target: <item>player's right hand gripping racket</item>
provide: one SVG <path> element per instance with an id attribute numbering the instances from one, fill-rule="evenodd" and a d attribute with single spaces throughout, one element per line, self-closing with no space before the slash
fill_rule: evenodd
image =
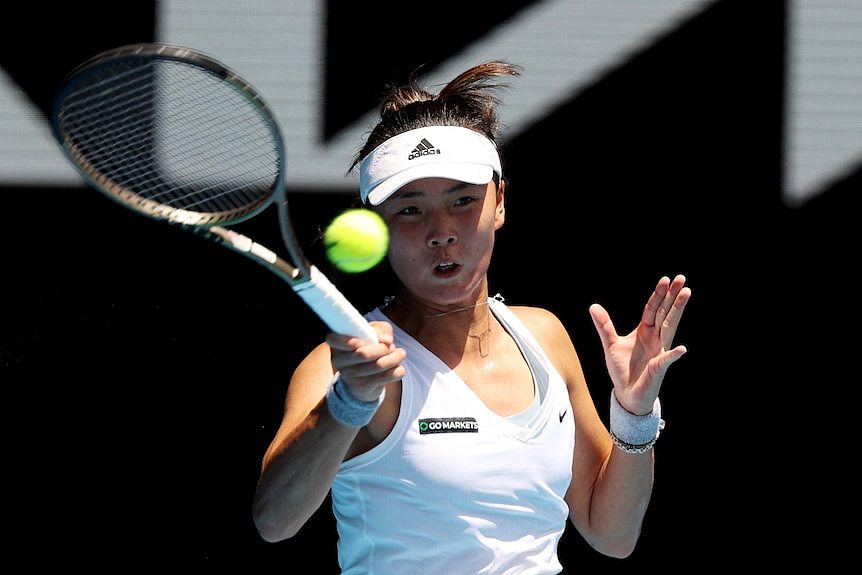
<path id="1" fill-rule="evenodd" d="M 247 256 L 283 278 L 332 331 L 377 342 L 375 330 L 335 286 L 305 256 L 291 225 L 285 191 L 286 154 L 280 126 L 267 104 L 253 86 L 214 58 L 189 48 L 158 43 L 148 43 L 120 47 L 94 56 L 74 69 L 63 82 L 56 95 L 51 118 L 54 135 L 69 159 L 93 187 L 137 213 L 188 229 Z M 292 265 L 267 248 L 227 227 L 259 214 L 272 203 L 276 204 L 281 231 Z"/>

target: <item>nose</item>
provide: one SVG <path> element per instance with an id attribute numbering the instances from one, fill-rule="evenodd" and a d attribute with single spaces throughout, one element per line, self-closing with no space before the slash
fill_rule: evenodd
<path id="1" fill-rule="evenodd" d="M 456 239 L 454 235 L 449 234 L 449 235 L 436 236 L 429 238 L 428 243 L 430 247 L 438 247 L 444 245 L 450 245 L 455 243 Z"/>
<path id="2" fill-rule="evenodd" d="M 452 228 L 448 219 L 444 218 L 437 218 L 429 231 L 427 243 L 429 247 L 437 247 L 454 244 L 457 240 L 457 236 Z"/>

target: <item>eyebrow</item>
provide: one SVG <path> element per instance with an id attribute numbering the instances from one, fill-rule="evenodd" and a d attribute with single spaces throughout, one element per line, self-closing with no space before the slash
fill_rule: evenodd
<path id="1" fill-rule="evenodd" d="M 427 193 L 421 189 L 415 190 L 405 190 L 401 189 L 392 196 L 392 199 L 408 199 L 425 195 Z M 461 192 L 465 188 L 473 185 L 466 182 L 457 182 L 455 185 L 443 192 L 448 195 Z"/>

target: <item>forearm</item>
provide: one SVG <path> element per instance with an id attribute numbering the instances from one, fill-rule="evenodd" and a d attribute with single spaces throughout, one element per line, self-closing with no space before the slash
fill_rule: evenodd
<path id="1" fill-rule="evenodd" d="M 637 415 L 627 411 L 620 405 L 613 391 L 611 397 L 610 429 L 612 442 L 608 442 L 606 435 L 603 463 L 594 486 L 589 508 L 589 523 L 593 546 L 605 554 L 616 557 L 627 557 L 633 550 L 639 538 L 642 524 L 651 496 L 654 477 L 654 458 L 653 449 L 663 425 L 660 402 L 656 398 L 651 413 Z"/>
<path id="2" fill-rule="evenodd" d="M 329 413 L 325 401 L 321 401 L 301 423 L 270 447 L 265 456 L 253 503 L 253 517 L 257 528 L 263 539 L 273 542 L 294 536 L 326 498 L 338 469 L 358 430 L 339 423 Z"/>
<path id="3" fill-rule="evenodd" d="M 654 475 L 654 455 L 652 450 L 638 454 L 625 452 L 614 446 L 610 457 L 602 474 L 595 485 L 590 507 L 590 541 L 594 548 L 604 554 L 614 557 L 626 557 L 632 553 L 639 538 L 643 520 L 651 498 Z"/>

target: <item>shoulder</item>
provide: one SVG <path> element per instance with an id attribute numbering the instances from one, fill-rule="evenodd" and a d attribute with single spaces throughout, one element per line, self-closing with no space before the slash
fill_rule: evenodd
<path id="1" fill-rule="evenodd" d="M 508 306 L 508 308 L 534 335 L 544 346 L 546 338 L 553 338 L 564 337 L 568 340 L 568 334 L 566 329 L 559 317 L 552 312 L 544 308 L 528 306 Z"/>
<path id="2" fill-rule="evenodd" d="M 299 365 L 300 368 L 318 368 L 322 365 L 329 365 L 330 357 L 330 349 L 328 344 L 324 342 L 321 342 L 314 347 L 301 361 Z"/>
<path id="3" fill-rule="evenodd" d="M 330 359 L 331 355 L 329 346 L 325 343 L 320 343 L 306 355 L 293 372 L 288 389 L 288 393 L 307 393 L 311 395 L 310 401 L 315 401 L 324 395 L 334 374 Z"/>
<path id="4" fill-rule="evenodd" d="M 583 379 L 583 374 L 578 354 L 569 333 L 560 318 L 552 312 L 544 308 L 527 306 L 510 306 L 509 308 L 516 317 L 523 323 L 538 342 L 568 384 L 581 383 Z"/>

